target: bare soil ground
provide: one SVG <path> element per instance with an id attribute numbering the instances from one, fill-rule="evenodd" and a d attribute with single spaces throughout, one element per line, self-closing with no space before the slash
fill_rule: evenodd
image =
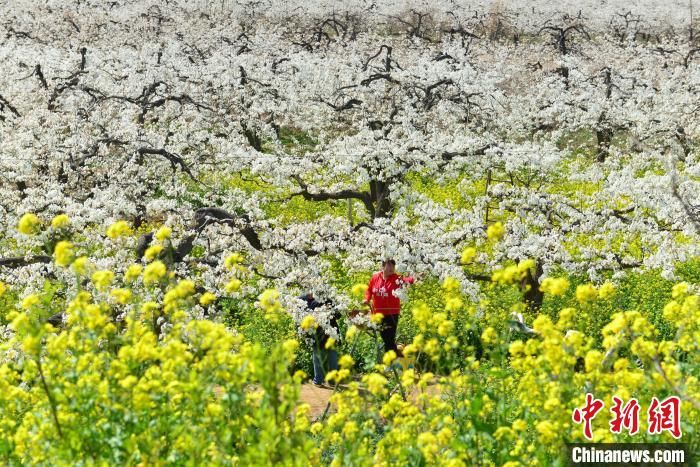
<path id="1" fill-rule="evenodd" d="M 321 416 L 326 408 L 328 401 L 334 390 L 315 386 L 313 383 L 307 383 L 302 385 L 301 389 L 300 398 L 300 402 L 309 404 L 311 408 L 310 417 L 313 420 Z M 333 407 L 331 407 L 329 412 L 333 412 Z"/>

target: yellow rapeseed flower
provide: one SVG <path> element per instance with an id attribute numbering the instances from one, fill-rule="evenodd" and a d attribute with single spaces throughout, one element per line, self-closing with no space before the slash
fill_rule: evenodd
<path id="1" fill-rule="evenodd" d="M 323 424 L 319 422 L 316 422 L 312 424 L 310 428 L 310 432 L 314 435 L 318 435 L 323 429 Z"/>
<path id="2" fill-rule="evenodd" d="M 130 235 L 133 232 L 127 222 L 123 221 L 118 221 L 113 224 L 109 226 L 106 232 L 108 237 L 112 239 L 115 239 L 122 236 Z"/>
<path id="3" fill-rule="evenodd" d="M 345 355 L 341 356 L 338 362 L 340 368 L 349 369 L 353 367 L 355 363 L 354 359 L 349 355 Z"/>
<path id="4" fill-rule="evenodd" d="M 377 373 L 369 373 L 371 374 L 364 375 L 362 379 L 363 383 L 365 383 L 369 392 L 376 396 L 385 395 L 388 391 L 388 387 L 387 389 L 388 382 L 386 378 L 382 375 Z"/>
<path id="5" fill-rule="evenodd" d="M 548 277 L 543 279 L 540 285 L 540 291 L 556 296 L 561 296 L 565 294 L 570 285 L 569 281 L 565 278 L 558 278 Z"/>
<path id="6" fill-rule="evenodd" d="M 585 364 L 585 368 L 587 372 L 591 372 L 599 366 L 603 359 L 603 354 L 599 351 L 595 350 L 591 350 L 587 352 L 584 360 Z"/>
<path id="7" fill-rule="evenodd" d="M 368 287 L 366 284 L 358 283 L 353 286 L 351 290 L 352 295 L 360 298 L 364 297 L 364 295 Z"/>
<path id="8" fill-rule="evenodd" d="M 274 289 L 266 289 L 258 296 L 260 306 L 266 311 L 275 311 L 281 308 L 278 300 L 279 296 L 279 292 Z"/>
<path id="9" fill-rule="evenodd" d="M 578 286 L 576 290 L 576 299 L 580 302 L 586 302 L 594 300 L 598 297 L 598 291 L 593 285 L 589 283 L 590 284 L 583 284 Z"/>
<path id="10" fill-rule="evenodd" d="M 167 271 L 166 266 L 162 262 L 157 260 L 147 266 L 144 270 L 144 284 L 148 285 L 159 281 L 166 275 Z"/>
<path id="11" fill-rule="evenodd" d="M 437 443 L 436 437 L 430 432 L 424 432 L 419 434 L 416 441 L 424 457 L 432 464 L 436 460 L 436 456 L 440 449 Z"/>
<path id="12" fill-rule="evenodd" d="M 376 324 L 380 324 L 384 318 L 384 315 L 380 313 L 375 313 L 370 315 L 370 319 L 371 323 Z"/>
<path id="13" fill-rule="evenodd" d="M 201 296 L 199 300 L 200 305 L 205 306 L 209 305 L 209 304 L 214 302 L 217 298 L 216 295 L 210 292 L 206 292 L 201 295 Z"/>
<path id="14" fill-rule="evenodd" d="M 683 298 L 684 296 L 688 294 L 689 286 L 690 285 L 686 282 L 680 282 L 682 283 L 675 284 L 672 288 L 672 298 L 675 299 Z"/>
<path id="15" fill-rule="evenodd" d="M 159 304 L 155 302 L 149 301 L 150 302 L 146 302 L 141 305 L 141 311 L 143 314 L 145 319 L 151 319 L 156 311 L 160 309 L 160 308 Z"/>
<path id="16" fill-rule="evenodd" d="M 235 265 L 239 264 L 243 262 L 244 258 L 240 253 L 236 252 L 230 255 L 225 259 L 224 264 L 227 269 L 233 269 Z"/>
<path id="17" fill-rule="evenodd" d="M 352 341 L 358 334 L 359 329 L 354 325 L 352 325 L 347 329 L 346 336 L 347 341 Z"/>
<path id="18" fill-rule="evenodd" d="M 112 282 L 114 278 L 114 273 L 109 270 L 100 270 L 102 271 L 97 271 L 92 274 L 92 281 L 98 290 L 103 290 L 107 288 Z"/>
<path id="19" fill-rule="evenodd" d="M 461 309 L 463 305 L 463 302 L 461 298 L 457 297 L 449 297 L 445 299 L 445 309 L 449 312 L 453 312 L 457 311 Z"/>
<path id="20" fill-rule="evenodd" d="M 558 435 L 559 431 L 556 426 L 556 425 L 548 420 L 539 422 L 536 426 L 536 429 L 539 434 L 544 442 L 550 442 L 556 439 Z"/>
<path id="21" fill-rule="evenodd" d="M 239 290 L 242 283 L 239 279 L 233 278 L 225 285 L 225 291 L 230 294 L 235 292 Z"/>
<path id="22" fill-rule="evenodd" d="M 119 288 L 111 290 L 110 295 L 116 299 L 118 303 L 123 304 L 128 303 L 132 296 L 132 292 L 128 289 Z"/>
<path id="23" fill-rule="evenodd" d="M 396 360 L 397 356 L 396 352 L 394 350 L 390 350 L 384 354 L 383 361 L 384 365 L 389 366 L 395 360 Z"/>
<path id="24" fill-rule="evenodd" d="M 67 227 L 70 223 L 70 218 L 65 214 L 59 214 L 52 219 L 51 225 L 53 229 L 59 229 Z"/>
<path id="25" fill-rule="evenodd" d="M 20 219 L 18 223 L 18 231 L 25 235 L 33 235 L 37 234 L 40 230 L 41 221 L 35 214 L 31 213 L 25 213 Z"/>
<path id="26" fill-rule="evenodd" d="M 516 340 L 511 343 L 509 347 L 509 351 L 512 356 L 516 356 L 520 354 L 524 351 L 525 347 L 522 341 L 520 340 Z"/>
<path id="27" fill-rule="evenodd" d="M 155 238 L 159 241 L 164 241 L 170 238 L 172 233 L 172 229 L 171 228 L 166 226 L 162 226 L 155 234 Z"/>
<path id="28" fill-rule="evenodd" d="M 154 260 L 162 251 L 164 246 L 156 244 L 151 246 L 147 248 L 144 254 L 144 258 L 149 262 Z"/>
<path id="29" fill-rule="evenodd" d="M 294 354 L 297 350 L 299 346 L 299 344 L 297 340 L 293 339 L 287 339 L 289 340 L 285 340 L 282 344 L 283 349 L 290 354 Z"/>
<path id="30" fill-rule="evenodd" d="M 31 294 L 26 297 L 22 300 L 21 307 L 26 310 L 27 310 L 36 305 L 40 303 L 40 301 L 39 297 L 35 294 Z"/>
<path id="31" fill-rule="evenodd" d="M 184 280 L 179 281 L 174 290 L 177 297 L 183 299 L 188 297 L 192 295 L 196 292 L 196 287 L 194 282 L 188 279 L 184 279 Z"/>
<path id="32" fill-rule="evenodd" d="M 527 425 L 525 421 L 521 419 L 517 419 L 513 421 L 511 425 L 513 430 L 515 431 L 519 431 L 521 432 L 526 430 L 527 429 Z"/>
<path id="33" fill-rule="evenodd" d="M 74 260 L 71 266 L 72 270 L 77 274 L 82 276 L 87 275 L 90 264 L 88 258 L 85 256 L 80 256 Z"/>
<path id="34" fill-rule="evenodd" d="M 476 256 L 477 252 L 476 248 L 472 247 L 468 247 L 464 249 L 463 250 L 461 254 L 461 263 L 463 264 L 467 264 L 471 263 Z"/>
<path id="35" fill-rule="evenodd" d="M 459 281 L 455 278 L 451 277 L 447 276 L 442 284 L 442 288 L 448 292 L 454 292 L 459 290 L 461 286 Z"/>
<path id="36" fill-rule="evenodd" d="M 496 342 L 498 336 L 495 330 L 491 327 L 487 327 L 482 333 L 481 338 L 484 344 L 488 345 Z"/>
<path id="37" fill-rule="evenodd" d="M 608 299 L 614 295 L 616 291 L 616 289 L 613 283 L 610 282 L 606 282 L 600 286 L 598 293 L 600 298 L 604 300 Z"/>
<path id="38" fill-rule="evenodd" d="M 318 325 L 316 321 L 312 315 L 306 315 L 302 320 L 300 324 L 300 326 L 304 331 L 314 328 L 318 327 Z"/>
<path id="39" fill-rule="evenodd" d="M 62 267 L 66 267 L 70 265 L 74 258 L 74 249 L 73 244 L 67 241 L 60 241 L 55 245 L 54 252 L 55 260 L 58 265 Z"/>
<path id="40" fill-rule="evenodd" d="M 126 282 L 131 282 L 138 278 L 141 274 L 143 269 L 141 265 L 137 264 L 132 264 L 126 270 L 124 278 Z"/>
<path id="41" fill-rule="evenodd" d="M 523 276 L 530 270 L 534 269 L 536 265 L 536 262 L 532 259 L 521 260 L 517 265 L 517 270 L 521 277 L 525 277 Z"/>
<path id="42" fill-rule="evenodd" d="M 503 237 L 505 233 L 505 229 L 502 223 L 500 221 L 490 225 L 487 229 L 487 236 L 489 240 L 494 241 L 498 241 Z"/>
<path id="43" fill-rule="evenodd" d="M 451 335 L 453 331 L 455 326 L 453 321 L 447 320 L 445 320 L 438 325 L 438 335 L 442 336 L 443 337 L 447 337 Z"/>

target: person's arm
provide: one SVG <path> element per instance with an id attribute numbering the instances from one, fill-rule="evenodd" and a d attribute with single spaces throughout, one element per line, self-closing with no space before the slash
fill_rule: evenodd
<path id="1" fill-rule="evenodd" d="M 369 305 L 370 304 L 372 287 L 374 278 L 374 276 L 372 276 L 369 281 L 368 286 L 365 292 L 365 298 L 363 303 L 367 305 Z"/>
<path id="2" fill-rule="evenodd" d="M 415 283 L 416 279 L 415 277 L 411 276 L 403 276 L 402 275 L 401 280 L 406 283 L 411 284 Z"/>

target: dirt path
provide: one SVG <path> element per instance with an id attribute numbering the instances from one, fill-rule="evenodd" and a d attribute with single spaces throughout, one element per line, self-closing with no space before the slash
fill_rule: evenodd
<path id="1" fill-rule="evenodd" d="M 310 415 L 312 420 L 321 416 L 326 408 L 329 399 L 333 391 L 329 389 L 318 387 L 310 383 L 302 384 L 300 398 L 301 402 L 309 404 L 311 408 Z M 333 412 L 333 406 L 329 411 Z"/>
<path id="2" fill-rule="evenodd" d="M 310 412 L 310 416 L 312 420 L 319 418 L 325 410 L 328 403 L 329 399 L 333 393 L 333 389 L 318 387 L 309 382 L 301 385 L 300 402 L 309 404 L 311 408 Z M 433 396 L 439 394 L 439 387 L 434 380 L 423 390 Z M 415 387 L 407 394 L 408 398 L 414 402 L 421 391 Z M 329 413 L 333 413 L 335 409 L 332 405 L 329 409 Z M 345 386 L 341 385 L 341 391 Z"/>

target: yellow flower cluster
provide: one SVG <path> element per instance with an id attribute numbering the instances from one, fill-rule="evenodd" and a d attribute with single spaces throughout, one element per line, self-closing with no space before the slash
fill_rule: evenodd
<path id="1" fill-rule="evenodd" d="M 56 263 L 57 264 L 62 267 L 68 267 L 73 262 L 75 254 L 74 247 L 72 243 L 67 241 L 59 241 L 56 245 L 54 249 L 54 255 Z"/>
<path id="2" fill-rule="evenodd" d="M 606 282 L 599 287 L 598 292 L 599 298 L 605 300 L 609 299 L 616 293 L 616 289 L 614 284 L 610 282 Z"/>
<path id="3" fill-rule="evenodd" d="M 132 264 L 121 279 L 109 271 L 95 271 L 91 276 L 97 289 L 110 293 L 66 292 L 65 304 L 48 287 L 26 296 L 7 316 L 13 334 L 0 348 L 9 357 L 0 363 L 0 457 L 6 464 L 73 464 L 88 455 L 95 464 L 151 464 L 165 459 L 172 464 L 330 465 L 548 465 L 556 463 L 564 442 L 583 441 L 582 428 L 572 421 L 572 409 L 584 406 L 586 392 L 592 392 L 610 408 L 612 396 L 647 401 L 654 395 L 676 394 L 682 399 L 682 426 L 686 433 L 700 422 L 700 385 L 695 371 L 700 353 L 700 298 L 692 284 L 676 284 L 661 317 L 634 310 L 610 310 L 611 303 L 582 304 L 573 301 L 558 311 L 544 307 L 536 316 L 495 296 L 477 305 L 462 295 L 459 280 L 446 278 L 438 296 L 423 297 L 412 309 L 401 337 L 409 340 L 401 357 L 391 350 L 368 366 L 356 353 L 362 346 L 372 349 L 376 331 L 363 332 L 351 325 L 341 346 L 330 338 L 328 345 L 350 353 L 340 356 L 338 369 L 327 372 L 327 381 L 335 385 L 328 412 L 313 414 L 309 405 L 300 401 L 303 362 L 295 360 L 300 342 L 287 336 L 260 345 L 243 337 L 244 329 L 231 330 L 219 322 L 186 318 L 188 309 L 212 303 L 217 297 L 188 279 L 176 281 L 157 259 L 144 268 Z M 666 442 L 670 436 L 647 436 L 644 418 L 637 438 L 609 433 L 610 410 L 603 410 L 594 421 L 594 441 Z M 282 312 L 280 292 L 269 288 L 258 295 L 256 304 L 273 320 Z M 511 311 L 522 312 L 532 324 L 534 334 L 520 340 L 506 330 Z M 616 288 L 608 282 L 597 288 L 585 285 L 577 299 L 587 301 L 612 297 Z M 608 312 L 601 333 L 589 330 L 585 313 L 600 306 Z M 498 280 L 505 283 L 517 282 L 535 263 L 521 262 Z M 545 294 L 562 295 L 570 285 L 557 278 L 540 284 Z M 63 311 L 64 324 L 55 328 L 42 322 L 48 311 Z M 300 328 L 310 331 L 319 325 L 311 315 L 302 318 Z M 146 285 L 158 283 L 158 288 L 144 290 L 136 282 L 141 275 Z M 354 374 L 363 363 L 363 374 Z"/>
<path id="4" fill-rule="evenodd" d="M 515 265 L 506 266 L 506 268 L 495 271 L 492 276 L 492 281 L 502 284 L 512 284 L 523 280 L 527 275 L 535 266 L 535 261 L 531 259 L 524 260 Z"/>
<path id="5" fill-rule="evenodd" d="M 225 267 L 230 270 L 235 269 L 237 265 L 238 265 L 244 261 L 244 257 L 241 253 L 235 252 L 225 258 L 224 263 Z"/>
<path id="6" fill-rule="evenodd" d="M 464 249 L 463 250 L 461 254 L 461 263 L 464 264 L 468 264 L 472 262 L 476 256 L 477 252 L 476 248 L 472 247 L 468 247 Z"/>
<path id="7" fill-rule="evenodd" d="M 388 382 L 385 377 L 378 373 L 371 373 L 364 376 L 362 380 L 367 386 L 370 393 L 376 396 L 380 396 L 384 395 L 388 393 Z"/>
<path id="8" fill-rule="evenodd" d="M 258 305 L 262 308 L 265 313 L 266 318 L 273 322 L 279 321 L 279 315 L 283 310 L 280 302 L 279 301 L 279 292 L 274 289 L 266 289 L 258 296 Z"/>
<path id="9" fill-rule="evenodd" d="M 89 260 L 86 256 L 80 256 L 74 260 L 71 266 L 72 270 L 79 276 L 86 276 L 91 268 L 92 266 Z"/>
<path id="10" fill-rule="evenodd" d="M 242 275 L 248 272 L 247 268 L 241 264 L 244 260 L 244 257 L 241 253 L 235 252 L 225 258 L 224 262 L 224 266 L 233 272 L 236 277 L 231 278 L 225 285 L 224 288 L 227 294 L 232 294 L 239 291 L 243 282 L 241 280 Z"/>
<path id="11" fill-rule="evenodd" d="M 41 221 L 35 214 L 31 213 L 25 213 L 20 219 L 18 223 L 18 231 L 25 235 L 35 235 L 40 232 L 41 226 Z"/>
<path id="12" fill-rule="evenodd" d="M 40 303 L 40 297 L 35 294 L 30 294 L 23 299 L 21 303 L 21 307 L 26 310 L 28 310 Z"/>
<path id="13" fill-rule="evenodd" d="M 447 277 L 443 282 L 442 287 L 445 291 L 449 293 L 458 291 L 460 289 L 461 285 L 458 280 L 452 277 Z"/>
<path id="14" fill-rule="evenodd" d="M 172 230 L 171 228 L 166 226 L 163 226 L 159 228 L 159 229 L 154 235 L 157 240 L 161 242 L 163 242 L 166 240 L 170 239 L 172 234 Z"/>
<path id="15" fill-rule="evenodd" d="M 199 301 L 200 305 L 205 306 L 207 306 L 216 301 L 217 299 L 216 295 L 210 292 L 204 292 L 200 297 Z"/>
<path id="16" fill-rule="evenodd" d="M 149 246 L 144 253 L 144 259 L 148 262 L 150 262 L 157 258 L 159 254 L 163 251 L 163 245 L 157 244 Z"/>
<path id="17" fill-rule="evenodd" d="M 197 464 L 205 454 L 208 463 L 225 464 L 236 458 L 245 465 L 259 465 L 269 447 L 268 440 L 275 439 L 283 462 L 318 463 L 321 455 L 312 438 L 309 409 L 297 406 L 302 372 L 290 373 L 296 342 L 270 343 L 266 349 L 250 343 L 220 324 L 205 320 L 177 323 L 159 339 L 150 315 L 133 310 L 128 313 L 120 333 L 111 319 L 110 303 L 95 300 L 83 290 L 65 305 L 66 327 L 60 330 L 41 325 L 24 312 L 13 312 L 8 316 L 15 334 L 7 344 L 23 353 L 23 368 L 4 360 L 0 366 L 0 457 L 5 464 L 73 464 L 87 452 L 96 464 L 146 464 L 166 457 L 174 463 Z M 110 295 L 118 301 L 141 300 L 126 289 L 113 289 Z M 37 306 L 43 299 L 38 294 L 25 298 L 27 309 Z M 195 285 L 181 282 L 172 288 L 188 295 Z M 147 301 L 143 307 L 154 311 L 163 304 Z M 127 420 L 149 421 L 148 427 Z"/>
<path id="18" fill-rule="evenodd" d="M 97 271 L 92 274 L 92 281 L 95 286 L 98 290 L 103 291 L 109 287 L 114 279 L 114 273 L 109 270 L 100 270 L 102 271 Z"/>
<path id="19" fill-rule="evenodd" d="M 127 282 L 132 282 L 138 278 L 142 274 L 143 270 L 142 266 L 138 264 L 132 264 L 126 269 L 124 276 L 124 280 Z"/>
<path id="20" fill-rule="evenodd" d="M 318 327 L 318 325 L 316 321 L 312 315 L 306 315 L 302 320 L 300 324 L 301 329 L 305 330 L 306 331 L 312 329 L 314 329 Z"/>
<path id="21" fill-rule="evenodd" d="M 504 236 L 505 232 L 505 228 L 501 222 L 499 221 L 487 227 L 487 236 L 490 241 L 498 241 Z"/>
<path id="22" fill-rule="evenodd" d="M 118 221 L 108 227 L 106 232 L 108 237 L 112 239 L 115 239 L 123 236 L 127 236 L 132 234 L 132 230 L 128 223 L 124 221 Z"/>
<path id="23" fill-rule="evenodd" d="M 543 279 L 540 285 L 540 291 L 556 296 L 563 296 L 566 292 L 570 285 L 569 281 L 565 278 L 560 278 L 548 277 Z"/>
<path id="24" fill-rule="evenodd" d="M 487 345 L 490 345 L 496 343 L 498 336 L 494 328 L 492 327 L 488 327 L 482 332 L 481 336 L 482 342 Z"/>
<path id="25" fill-rule="evenodd" d="M 130 289 L 117 288 L 110 291 L 110 295 L 115 298 L 118 303 L 123 305 L 128 303 L 132 297 L 132 293 Z"/>
<path id="26" fill-rule="evenodd" d="M 580 302 L 587 302 L 592 301 L 598 298 L 598 290 L 591 284 L 584 284 L 577 286 L 576 293 L 576 299 Z"/>
<path id="27" fill-rule="evenodd" d="M 180 310 L 190 305 L 189 299 L 196 293 L 196 286 L 193 281 L 186 279 L 180 281 L 166 291 L 163 297 L 163 308 L 165 312 L 171 315 L 171 319 L 180 319 L 184 318 L 184 313 Z M 206 302 L 208 297 L 204 298 Z"/>
<path id="28" fill-rule="evenodd" d="M 675 285 L 672 292 L 673 300 L 664 306 L 663 316 L 677 328 L 679 329 L 679 333 L 677 337 L 677 344 L 680 349 L 686 352 L 698 352 L 700 349 L 700 295 L 694 294 L 690 294 L 687 282 Z"/>
<path id="29" fill-rule="evenodd" d="M 166 276 L 167 270 L 165 264 L 160 261 L 156 260 L 145 267 L 143 271 L 143 278 L 144 284 L 148 285 L 153 284 L 158 282 Z"/>
<path id="30" fill-rule="evenodd" d="M 360 283 L 353 285 L 353 286 L 351 290 L 351 294 L 356 297 L 361 299 L 365 297 L 364 296 L 368 287 L 367 284 L 361 283 Z"/>
<path id="31" fill-rule="evenodd" d="M 233 278 L 227 283 L 225 287 L 225 291 L 230 294 L 235 292 L 239 290 L 242 284 L 242 283 L 239 279 L 235 278 Z"/>
<path id="32" fill-rule="evenodd" d="M 610 282 L 606 282 L 597 289 L 593 284 L 588 283 L 577 286 L 575 294 L 577 300 L 581 303 L 590 302 L 599 298 L 605 300 L 610 299 L 617 292 L 614 284 Z M 540 285 L 540 290 L 554 296 L 564 296 L 570 285 L 568 279 L 564 278 L 558 278 L 548 277 L 543 279 Z"/>
<path id="33" fill-rule="evenodd" d="M 53 218 L 51 223 L 51 227 L 56 230 L 65 228 L 69 226 L 70 222 L 70 218 L 65 214 L 59 214 Z"/>

